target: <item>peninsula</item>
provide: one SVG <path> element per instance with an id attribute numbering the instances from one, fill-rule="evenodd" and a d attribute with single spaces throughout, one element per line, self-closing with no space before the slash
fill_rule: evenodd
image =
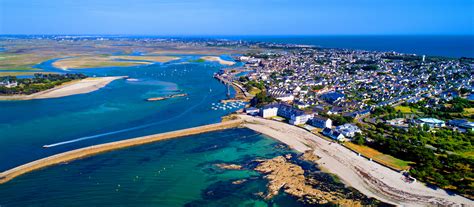
<path id="1" fill-rule="evenodd" d="M 26 100 L 39 99 L 56 98 L 74 95 L 81 94 L 89 93 L 100 89 L 104 87 L 110 83 L 115 80 L 126 78 L 126 76 L 113 76 L 111 77 L 101 77 L 87 78 L 79 80 L 75 80 L 68 82 L 62 84 L 53 88 L 35 93 L 27 95 L 12 95 L 0 96 L 0 100 Z"/>

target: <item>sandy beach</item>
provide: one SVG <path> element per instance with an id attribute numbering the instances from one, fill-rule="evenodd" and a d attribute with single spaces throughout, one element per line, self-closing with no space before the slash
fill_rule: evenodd
<path id="1" fill-rule="evenodd" d="M 221 58 L 217 56 L 205 56 L 200 58 L 207 61 L 218 62 L 220 64 L 224 65 L 231 66 L 235 64 L 235 62 L 226 60 L 224 60 Z"/>
<path id="2" fill-rule="evenodd" d="M 98 90 L 103 87 L 104 87 L 110 83 L 115 80 L 126 78 L 126 76 L 115 76 L 113 77 L 106 77 L 88 78 L 80 80 L 74 81 L 69 82 L 51 89 L 28 95 L 0 96 L 0 100 L 26 100 L 39 99 L 56 98 L 68 96 L 73 95 L 88 93 Z"/>
<path id="3" fill-rule="evenodd" d="M 335 174 L 346 184 L 353 187 L 362 193 L 388 203 L 405 206 L 460 206 L 463 204 L 466 206 L 474 206 L 474 202 L 464 197 L 457 195 L 451 195 L 441 189 L 436 189 L 430 188 L 419 182 L 411 183 L 407 183 L 402 180 L 403 176 L 401 173 L 392 170 L 377 163 L 370 161 L 363 157 L 336 143 L 332 143 L 301 128 L 284 123 L 251 116 L 241 115 L 239 116 L 247 122 L 243 125 L 248 128 L 266 135 L 278 140 L 286 144 L 299 152 L 303 152 L 311 148 L 315 150 L 315 154 L 322 157 L 317 163 L 323 171 Z"/>

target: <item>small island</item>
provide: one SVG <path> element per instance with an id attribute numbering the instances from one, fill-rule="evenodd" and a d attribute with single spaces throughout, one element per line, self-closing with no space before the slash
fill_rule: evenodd
<path id="1" fill-rule="evenodd" d="M 19 78 L 12 76 L 0 77 L 0 100 L 25 100 L 38 99 L 55 98 L 79 94 L 88 93 L 99 89 L 105 86 L 115 80 L 125 78 L 125 76 L 109 77 L 88 77 L 83 74 L 43 74 L 37 73 L 31 78 Z"/>
<path id="2" fill-rule="evenodd" d="M 166 95 L 168 96 L 155 97 L 146 99 L 146 101 L 152 102 L 155 101 L 159 101 L 168 99 L 173 98 L 180 97 L 184 97 L 188 95 L 185 93 L 180 93 L 182 94 Z"/>

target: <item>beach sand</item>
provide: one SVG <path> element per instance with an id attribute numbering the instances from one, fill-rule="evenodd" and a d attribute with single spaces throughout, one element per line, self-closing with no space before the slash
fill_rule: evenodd
<path id="1" fill-rule="evenodd" d="M 207 61 L 219 62 L 217 63 L 224 65 L 231 66 L 235 64 L 235 62 L 231 61 L 224 60 L 221 58 L 217 56 L 204 56 L 200 58 Z"/>
<path id="2" fill-rule="evenodd" d="M 474 206 L 474 202 L 464 197 L 457 195 L 451 195 L 441 189 L 433 189 L 419 182 L 411 183 L 407 183 L 402 180 L 403 176 L 400 172 L 395 171 L 360 156 L 346 148 L 336 143 L 332 143 L 301 128 L 284 123 L 266 119 L 244 115 L 239 116 L 246 121 L 244 126 L 257 132 L 264 134 L 280 141 L 301 153 L 313 147 L 316 155 L 322 158 L 316 162 L 322 170 L 336 175 L 346 184 L 353 187 L 362 193 L 388 203 L 406 206 L 461 206 L 462 203 L 466 206 Z"/>
<path id="3" fill-rule="evenodd" d="M 116 76 L 112 77 L 107 77 L 87 78 L 85 79 L 72 81 L 56 87 L 43 91 L 29 95 L 0 96 L 0 100 L 26 100 L 39 99 L 56 98 L 68 96 L 73 95 L 88 93 L 95 91 L 105 86 L 115 80 L 120 79 L 126 78 L 126 76 Z"/>

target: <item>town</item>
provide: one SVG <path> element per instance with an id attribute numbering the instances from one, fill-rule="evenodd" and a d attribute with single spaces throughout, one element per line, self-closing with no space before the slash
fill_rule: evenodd
<path id="1" fill-rule="evenodd" d="M 232 77 L 239 85 L 244 85 L 248 92 L 256 91 L 264 93 L 280 103 L 264 105 L 259 112 L 265 118 L 279 116 L 288 119 L 290 123 L 295 125 L 310 124 L 316 127 L 331 128 L 331 116 L 349 117 L 355 119 L 368 116 L 377 108 L 399 106 L 403 104 L 414 104 L 424 100 L 427 101 L 425 108 L 436 108 L 456 98 L 465 98 L 473 102 L 474 80 L 473 72 L 474 60 L 470 59 L 453 59 L 402 54 L 393 52 L 372 52 L 355 50 L 306 48 L 299 49 L 286 53 L 268 55 L 264 58 L 260 58 L 241 56 L 240 60 L 246 62 L 244 69 L 249 72 L 243 77 L 238 78 Z M 450 120 L 443 121 L 430 117 L 423 117 L 413 122 L 421 125 L 426 124 L 431 127 L 440 126 L 445 126 L 444 122 L 455 123 L 461 122 Z M 472 130 L 472 122 L 465 121 L 463 125 L 453 124 L 453 130 Z M 255 109 L 246 109 L 255 114 Z M 472 120 L 472 114 L 465 119 Z M 322 121 L 328 124 L 321 125 Z"/>
<path id="2" fill-rule="evenodd" d="M 264 53 L 248 54 L 235 58 L 243 63 L 241 68 L 234 68 L 220 71 L 218 75 L 242 89 L 242 93 L 251 95 L 250 101 L 251 107 L 245 108 L 245 113 L 292 124 L 337 142 L 354 151 L 395 170 L 409 172 L 411 180 L 419 179 L 425 182 L 459 191 L 466 195 L 472 195 L 472 186 L 470 187 L 472 172 L 454 168 L 456 164 L 470 169 L 474 123 L 474 75 L 474 60 L 467 58 L 447 58 L 412 55 L 393 52 L 378 52 L 342 49 L 326 49 L 300 46 L 280 52 L 273 51 Z M 426 160 L 431 160 L 425 165 Z"/>

